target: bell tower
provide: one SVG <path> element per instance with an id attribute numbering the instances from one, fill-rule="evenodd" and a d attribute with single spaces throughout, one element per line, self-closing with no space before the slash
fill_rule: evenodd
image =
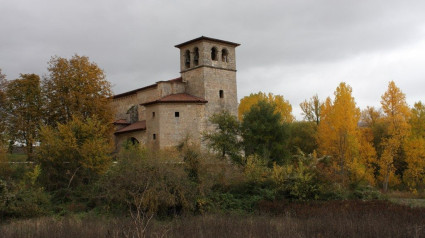
<path id="1" fill-rule="evenodd" d="M 214 114 L 226 110 L 236 116 L 238 103 L 237 98 L 236 69 L 236 58 L 235 50 L 240 44 L 203 36 L 174 46 L 180 49 L 180 71 L 183 82 L 186 82 L 186 93 L 203 98 L 208 101 L 205 108 L 206 118 L 208 118 Z"/>

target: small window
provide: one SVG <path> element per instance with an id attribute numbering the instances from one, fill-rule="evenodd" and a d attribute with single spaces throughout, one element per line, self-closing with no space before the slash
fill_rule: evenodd
<path id="1" fill-rule="evenodd" d="M 217 50 L 214 46 L 211 50 L 211 59 L 215 61 L 217 60 Z"/>
<path id="2" fill-rule="evenodd" d="M 152 112 L 152 116 L 154 119 L 155 115 L 155 112 Z"/>
<path id="3" fill-rule="evenodd" d="M 179 117 L 179 112 L 175 112 L 175 117 Z"/>
<path id="4" fill-rule="evenodd" d="M 194 50 L 194 66 L 197 66 L 199 63 L 199 49 L 196 47 Z"/>
<path id="5" fill-rule="evenodd" d="M 153 140 L 156 140 L 156 134 L 153 134 Z"/>
<path id="6" fill-rule="evenodd" d="M 188 68 L 190 67 L 190 51 L 188 50 L 187 49 L 184 56 L 185 60 L 184 58 L 185 62 L 185 67 Z"/>
<path id="7" fill-rule="evenodd" d="M 220 98 L 224 98 L 224 91 L 223 90 L 219 90 L 219 96 Z"/>
<path id="8" fill-rule="evenodd" d="M 222 62 L 228 62 L 228 53 L 227 49 L 223 49 L 222 52 Z"/>

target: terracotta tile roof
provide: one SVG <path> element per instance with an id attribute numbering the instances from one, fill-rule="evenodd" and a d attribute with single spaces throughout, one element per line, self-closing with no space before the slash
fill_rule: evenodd
<path id="1" fill-rule="evenodd" d="M 114 134 L 118 134 L 130 132 L 142 130 L 146 130 L 146 120 L 142 120 L 144 121 L 138 121 L 127 126 L 116 131 Z"/>
<path id="2" fill-rule="evenodd" d="M 213 41 L 222 43 L 235 46 L 236 47 L 240 45 L 239 43 L 229 42 L 231 41 L 226 41 L 218 39 L 202 36 L 200 37 L 199 37 L 189 41 L 176 45 L 175 46 L 176 48 L 180 48 L 185 45 L 198 41 L 203 40 Z"/>
<path id="3" fill-rule="evenodd" d="M 112 123 L 115 125 L 129 125 L 131 124 L 124 119 L 120 119 Z"/>
<path id="4" fill-rule="evenodd" d="M 160 82 L 168 82 L 172 83 L 177 82 L 182 82 L 182 78 L 181 77 L 173 79 L 164 81 L 159 81 L 154 84 L 150 85 L 140 88 L 136 89 L 126 92 L 112 96 L 112 99 L 115 99 L 131 95 L 135 94 L 140 91 L 142 91 L 148 89 L 157 87 L 157 84 Z"/>
<path id="5" fill-rule="evenodd" d="M 188 94 L 184 93 L 180 93 L 178 94 L 174 94 L 168 95 L 157 100 L 141 104 L 139 104 L 144 106 L 159 103 L 205 103 L 209 102 L 205 100 L 205 99 Z"/>

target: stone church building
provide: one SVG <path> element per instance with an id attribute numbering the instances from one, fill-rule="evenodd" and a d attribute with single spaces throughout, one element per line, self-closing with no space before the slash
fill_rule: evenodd
<path id="1" fill-rule="evenodd" d="M 208 119 L 214 114 L 227 110 L 236 116 L 238 103 L 237 98 L 236 67 L 235 48 L 240 44 L 203 36 L 174 46 L 180 50 L 180 77 L 165 81 L 159 81 L 152 85 L 147 86 L 113 96 L 112 104 L 116 112 L 114 125 L 115 129 L 114 136 L 117 149 L 125 142 L 140 143 L 158 149 L 176 146 L 185 138 L 189 138 L 193 141 L 201 144 L 202 132 L 212 128 Z"/>

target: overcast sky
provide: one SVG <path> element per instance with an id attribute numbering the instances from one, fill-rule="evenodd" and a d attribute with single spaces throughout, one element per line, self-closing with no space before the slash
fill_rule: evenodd
<path id="1" fill-rule="evenodd" d="M 283 95 L 292 104 L 294 114 L 301 120 L 299 103 L 317 93 L 321 99 L 331 96 L 340 82 L 344 81 L 353 88 L 353 94 L 359 107 L 373 106 L 380 107 L 380 97 L 386 90 L 389 81 L 393 79 L 406 95 L 409 106 L 420 100 L 425 101 L 425 1 L 359 0 L 282 0 L 278 1 L 220 0 L 177 1 L 171 0 L 0 0 L 0 67 L 9 79 L 16 79 L 20 73 L 35 73 L 41 75 L 47 74 L 47 63 L 53 55 L 69 58 L 75 54 L 87 56 L 105 71 L 108 79 L 113 85 L 113 93 L 120 93 L 151 84 L 157 81 L 171 79 L 179 76 L 179 52 L 175 45 L 203 35 L 239 43 L 236 53 L 238 89 L 238 98 L 260 91 Z"/>

